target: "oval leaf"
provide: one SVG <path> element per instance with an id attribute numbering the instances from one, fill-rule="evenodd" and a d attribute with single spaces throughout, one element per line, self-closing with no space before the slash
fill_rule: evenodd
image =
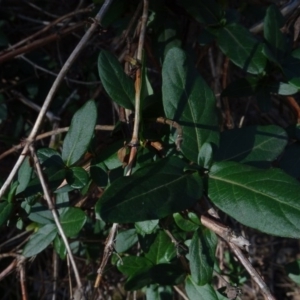
<path id="1" fill-rule="evenodd" d="M 300 189 L 300 185 L 298 181 L 278 169 L 263 170 L 237 163 L 231 162 L 221 162 L 213 165 L 209 175 L 209 197 L 220 209 L 241 223 L 245 225 L 273 235 L 295 238 L 300 238 L 300 205 L 299 201 Z"/>
<path id="2" fill-rule="evenodd" d="M 101 217 L 104 221 L 120 223 L 128 223 L 148 220 L 159 219 L 178 211 L 191 207 L 202 196 L 202 181 L 198 174 L 183 173 L 183 169 L 186 165 L 183 161 L 176 157 L 172 157 L 169 159 L 163 159 L 149 166 L 140 169 L 130 177 L 125 177 L 117 179 L 108 187 L 99 200 L 96 205 L 96 212 L 100 213 Z"/>
<path id="3" fill-rule="evenodd" d="M 76 112 L 72 119 L 71 123 L 70 128 L 64 140 L 62 153 L 62 157 L 65 162 L 68 167 L 76 162 L 77 162 L 86 151 L 89 145 L 94 132 L 95 127 L 97 118 L 97 108 L 94 101 L 88 101 L 83 107 Z"/>
<path id="4" fill-rule="evenodd" d="M 217 117 L 215 99 L 214 94 L 193 66 L 188 60 L 184 51 L 178 48 L 172 48 L 167 54 L 166 58 L 163 65 L 162 75 L 163 79 L 163 101 L 166 117 L 179 123 L 183 128 L 183 140 L 181 149 L 185 156 L 192 161 L 197 162 L 198 156 L 201 146 L 205 143 L 211 143 L 218 144 L 219 134 L 217 128 Z"/>
<path id="5" fill-rule="evenodd" d="M 194 300 L 218 300 L 218 297 L 215 291 L 212 286 L 208 284 L 201 286 L 196 284 L 190 276 L 188 276 L 185 283 L 185 287 L 187 295 L 188 295 L 189 299 Z"/>
<path id="6" fill-rule="evenodd" d="M 279 10 L 275 5 L 272 5 L 268 7 L 264 21 L 264 36 L 273 55 L 275 56 L 275 58 L 279 59 L 283 57 L 285 53 L 287 48 L 287 44 L 284 36 L 280 29 L 284 26 L 284 19 Z"/>
<path id="7" fill-rule="evenodd" d="M 176 256 L 176 249 L 169 236 L 163 231 L 159 231 L 156 237 L 149 250 L 145 255 L 145 257 L 155 264 L 167 263 L 171 262 L 169 261 Z"/>
<path id="8" fill-rule="evenodd" d="M 135 94 L 134 83 L 125 73 L 116 57 L 106 50 L 102 50 L 98 58 L 98 70 L 101 81 L 106 91 L 111 99 L 121 106 L 128 109 L 134 109 L 134 104 Z"/>
<path id="9" fill-rule="evenodd" d="M 42 251 L 53 241 L 57 234 L 57 229 L 55 224 L 46 224 L 46 225 L 42 227 L 35 233 L 30 237 L 30 239 L 26 245 L 25 246 L 22 255 L 26 257 L 30 257 L 35 255 L 41 252 Z"/>
<path id="10" fill-rule="evenodd" d="M 189 255 L 191 274 L 193 281 L 200 285 L 204 285 L 211 282 L 213 273 L 213 268 L 215 260 L 215 253 L 218 239 L 216 235 L 211 231 L 207 229 L 198 229 L 194 234 L 190 246 Z"/>
<path id="11" fill-rule="evenodd" d="M 245 28 L 238 24 L 233 23 L 228 25 L 219 31 L 218 40 L 217 38 L 218 44 L 223 53 L 229 57 L 232 62 L 245 71 L 249 73 L 256 74 L 262 73 L 264 71 L 267 61 L 266 57 L 262 53 L 263 44 L 256 40 L 252 34 Z"/>
<path id="12" fill-rule="evenodd" d="M 276 159 L 283 151 L 287 143 L 287 133 L 281 127 L 274 125 L 269 125 L 267 126 L 251 126 L 243 128 L 228 130 L 221 133 L 220 141 L 220 145 L 215 155 L 215 160 L 219 161 L 230 160 L 241 162 L 251 162 L 266 161 L 270 162 Z"/>
<path id="13" fill-rule="evenodd" d="M 0 203 L 0 226 L 2 226 L 8 219 L 9 218 L 13 208 L 13 203 L 5 201 L 5 202 Z"/>
<path id="14" fill-rule="evenodd" d="M 18 194 L 24 191 L 29 183 L 31 178 L 33 168 L 31 167 L 29 162 L 29 158 L 25 158 L 25 159 L 20 168 L 18 171 L 18 180 L 19 184 L 16 191 L 16 194 Z"/>
<path id="15" fill-rule="evenodd" d="M 119 235 L 116 236 L 115 249 L 116 251 L 120 253 L 120 252 L 124 252 L 133 246 L 138 240 L 137 234 L 135 229 L 128 229 L 130 230 L 123 231 L 117 234 Z"/>
<path id="16" fill-rule="evenodd" d="M 89 180 L 89 176 L 87 172 L 81 167 L 73 167 L 69 169 L 66 176 L 66 179 L 68 183 L 72 188 L 76 189 L 80 189 L 84 187 L 88 182 Z"/>
<path id="17" fill-rule="evenodd" d="M 64 232 L 67 237 L 72 237 L 76 235 L 77 235 L 84 225 L 86 221 L 86 216 L 84 212 L 80 209 L 71 207 L 62 214 L 60 218 L 61 225 L 64 231 Z"/>

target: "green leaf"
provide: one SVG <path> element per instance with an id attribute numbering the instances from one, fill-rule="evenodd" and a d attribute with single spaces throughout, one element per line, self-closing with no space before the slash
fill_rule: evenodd
<path id="1" fill-rule="evenodd" d="M 76 189 L 80 189 L 87 185 L 89 180 L 89 176 L 87 172 L 81 167 L 71 167 L 67 172 L 66 179 L 68 183 L 72 188 Z"/>
<path id="2" fill-rule="evenodd" d="M 138 240 L 137 234 L 135 229 L 130 229 L 128 230 L 117 233 L 119 234 L 116 236 L 115 249 L 118 253 L 123 252 L 124 252 L 133 246 Z"/>
<path id="3" fill-rule="evenodd" d="M 283 151 L 287 143 L 287 134 L 281 127 L 274 125 L 268 125 L 266 126 L 252 126 L 231 130 L 227 130 L 221 133 L 220 144 L 219 148 L 216 152 L 214 159 L 217 161 L 231 160 L 246 163 L 253 162 L 266 161 L 270 162 L 276 159 Z"/>
<path id="4" fill-rule="evenodd" d="M 296 260 L 292 262 L 286 265 L 285 264 L 285 269 L 288 274 L 289 278 L 299 285 L 300 285 L 300 260 Z"/>
<path id="5" fill-rule="evenodd" d="M 131 176 L 118 179 L 113 182 L 105 191 L 97 203 L 95 209 L 106 222 L 128 223 L 149 220 L 159 219 L 178 211 L 191 207 L 202 196 L 202 181 L 198 174 L 183 173 L 183 169 L 186 165 L 183 161 L 176 157 L 172 157 L 162 160 L 140 169 Z"/>
<path id="6" fill-rule="evenodd" d="M 212 286 L 208 284 L 201 286 L 196 284 L 191 277 L 192 276 L 188 276 L 185 282 L 185 289 L 188 296 L 190 300 L 218 300 L 217 294 L 216 293 Z"/>
<path id="7" fill-rule="evenodd" d="M 159 221 L 160 220 L 151 220 L 147 221 L 135 222 L 135 226 L 137 233 L 138 233 L 144 236 L 146 234 L 150 234 L 157 230 L 159 226 L 158 227 Z"/>
<path id="8" fill-rule="evenodd" d="M 124 274 L 128 276 L 127 283 L 126 281 L 125 288 L 128 290 L 137 290 L 149 284 L 153 283 L 153 279 L 151 275 L 151 269 L 153 265 L 149 260 L 143 257 L 131 256 L 127 256 L 118 261 L 117 268 Z"/>
<path id="9" fill-rule="evenodd" d="M 189 255 L 191 274 L 193 281 L 202 286 L 206 284 L 211 282 L 213 273 L 213 269 L 215 260 L 215 253 L 218 240 L 216 235 L 211 231 L 207 229 L 198 229 L 194 234 L 190 246 Z"/>
<path id="10" fill-rule="evenodd" d="M 18 194 L 24 191 L 29 183 L 32 175 L 32 171 L 33 171 L 32 167 L 30 166 L 29 157 L 26 157 L 19 170 L 18 171 L 18 180 L 19 184 L 16 191 L 16 194 Z"/>
<path id="11" fill-rule="evenodd" d="M 173 217 L 176 224 L 179 228 L 183 230 L 188 232 L 195 231 L 198 229 L 201 224 L 199 221 L 199 219 L 195 213 L 189 212 L 187 217 L 186 218 L 184 217 L 179 213 L 177 213 L 173 214 Z"/>
<path id="12" fill-rule="evenodd" d="M 0 226 L 2 226 L 9 218 L 13 209 L 13 203 L 5 201 L 5 202 L 0 203 Z"/>
<path id="13" fill-rule="evenodd" d="M 156 24 L 160 25 L 158 29 L 156 34 L 152 40 L 153 50 L 156 55 L 154 56 L 158 57 L 160 62 L 162 63 L 169 50 L 174 47 L 181 47 L 180 33 L 179 35 L 180 29 L 178 23 L 171 17 L 167 14 L 160 12 L 158 14 L 159 20 L 156 20 Z"/>
<path id="14" fill-rule="evenodd" d="M 226 213 L 241 223 L 245 225 L 273 235 L 295 238 L 300 238 L 300 206 L 299 202 L 300 186 L 299 182 L 278 169 L 263 170 L 233 162 L 220 162 L 213 165 L 210 171 L 209 178 L 209 196 L 213 203 Z"/>
<path id="15" fill-rule="evenodd" d="M 53 241 L 57 234 L 57 229 L 55 224 L 46 224 L 30 237 L 30 239 L 26 245 L 25 246 L 22 255 L 26 257 L 30 257 L 35 255 L 41 252 L 42 251 Z"/>
<path id="16" fill-rule="evenodd" d="M 62 152 L 62 157 L 68 167 L 78 161 L 86 151 L 90 143 L 92 136 L 93 136 L 97 118 L 97 108 L 93 100 L 86 103 L 83 107 L 76 112 L 72 119 L 71 123 L 70 128 L 64 140 Z"/>
<path id="17" fill-rule="evenodd" d="M 198 159 L 197 162 L 200 167 L 207 169 L 209 169 L 213 161 L 213 151 L 212 147 L 210 143 L 204 143 L 204 144 L 201 148 L 198 155 Z"/>
<path id="18" fill-rule="evenodd" d="M 37 203 L 31 207 L 31 212 L 28 217 L 30 220 L 39 224 L 50 224 L 48 223 L 54 224 L 54 221 L 53 216 L 50 210 L 45 206 L 39 203 Z"/>
<path id="19" fill-rule="evenodd" d="M 196 0 L 179 0 L 179 4 L 185 8 L 189 14 L 191 14 L 198 22 L 203 23 L 207 25 L 216 25 L 220 23 L 223 17 L 223 11 L 218 5 L 215 1 L 211 0 L 210 1 L 202 0 L 194 1 Z"/>
<path id="20" fill-rule="evenodd" d="M 65 167 L 65 165 L 59 153 L 56 151 L 50 148 L 42 148 L 37 151 L 37 155 L 40 163 L 43 167 L 48 168 L 57 169 L 61 169 Z"/>
<path id="21" fill-rule="evenodd" d="M 66 248 L 64 243 L 62 239 L 57 235 L 54 240 L 54 244 L 53 245 L 55 250 L 59 256 L 62 260 L 65 259 L 66 255 L 67 251 L 66 253 Z"/>
<path id="22" fill-rule="evenodd" d="M 146 288 L 146 299 L 149 300 L 173 300 L 173 291 L 171 287 L 169 286 L 163 286 L 155 284 L 153 284 Z"/>
<path id="23" fill-rule="evenodd" d="M 68 237 L 73 237 L 77 235 L 80 231 L 84 225 L 87 219 L 85 214 L 82 210 L 78 208 L 71 207 L 63 213 L 60 218 L 60 221 L 65 234 Z"/>
<path id="24" fill-rule="evenodd" d="M 142 270 L 146 270 L 151 268 L 154 265 L 149 260 L 144 257 L 140 256 L 126 256 L 124 257 L 118 261 L 117 266 L 120 272 L 127 276 L 132 276 L 136 274 Z"/>
<path id="25" fill-rule="evenodd" d="M 63 181 L 65 178 L 66 170 L 64 169 L 59 170 L 52 173 L 51 174 L 51 169 L 50 169 L 45 172 L 47 176 L 48 187 L 52 190 L 56 189 Z M 28 197 L 36 194 L 43 191 L 42 187 L 40 183 L 39 178 L 34 178 L 28 185 L 24 191 L 22 193 L 23 196 Z"/>
<path id="26" fill-rule="evenodd" d="M 252 74 L 261 74 L 264 70 L 268 61 L 262 52 L 263 44 L 256 40 L 254 36 L 245 28 L 238 24 L 233 23 L 228 25 L 219 31 L 219 34 L 217 40 L 219 46 L 222 52 L 229 57 L 232 62 L 245 71 Z"/>
<path id="27" fill-rule="evenodd" d="M 284 56 L 287 49 L 287 45 L 284 36 L 280 30 L 284 25 L 284 19 L 279 10 L 275 5 L 270 5 L 267 9 L 266 15 L 264 21 L 264 36 L 275 58 L 279 59 L 283 57 Z"/>
<path id="28" fill-rule="evenodd" d="M 184 51 L 177 48 L 172 48 L 168 53 L 164 62 L 162 71 L 163 83 L 163 101 L 166 117 L 179 123 L 183 129 L 183 141 L 181 147 L 183 154 L 192 161 L 196 162 L 198 158 L 198 153 L 204 143 L 213 143 L 217 145 L 219 136 L 217 125 L 217 118 L 215 98 L 213 93 L 194 67 L 188 60 Z"/>
<path id="29" fill-rule="evenodd" d="M 62 215 L 67 209 L 68 211 L 69 205 L 70 207 L 69 200 L 69 196 L 67 192 L 65 193 L 60 193 L 56 194 L 56 207 L 59 214 Z"/>
<path id="30" fill-rule="evenodd" d="M 134 104 L 135 94 L 134 83 L 131 78 L 126 75 L 122 67 L 116 57 L 112 54 L 106 50 L 102 50 L 99 55 L 98 60 L 98 70 L 101 81 L 106 91 L 111 99 L 121 106 L 128 109 L 134 109 Z"/>
<path id="31" fill-rule="evenodd" d="M 169 263 L 171 259 L 175 257 L 176 255 L 176 249 L 169 236 L 163 231 L 159 231 L 156 237 L 149 250 L 145 255 L 145 257 L 151 261 L 154 264 Z"/>

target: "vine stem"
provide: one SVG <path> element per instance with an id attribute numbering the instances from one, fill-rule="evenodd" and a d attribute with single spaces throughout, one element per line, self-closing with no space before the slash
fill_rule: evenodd
<path id="1" fill-rule="evenodd" d="M 0 197 L 2 197 L 5 192 L 8 188 L 19 168 L 24 160 L 29 149 L 29 145 L 33 142 L 37 134 L 43 119 L 52 100 L 60 85 L 69 69 L 81 52 L 94 32 L 97 28 L 99 23 L 102 21 L 103 17 L 107 11 L 113 1 L 114 0 L 106 0 L 97 14 L 93 23 L 90 27 L 86 32 L 69 57 L 60 71 L 53 84 L 45 100 L 35 123 L 24 147 L 22 152 L 9 175 L 0 190 Z"/>
<path id="2" fill-rule="evenodd" d="M 230 233 L 234 231 L 233 230 L 221 223 L 218 214 L 209 202 L 207 197 L 204 197 L 205 202 L 208 207 L 208 213 L 216 219 L 216 221 L 201 215 L 200 219 L 202 224 L 209 229 L 213 231 L 226 241 L 231 249 L 250 275 L 251 277 L 259 287 L 263 295 L 266 300 L 276 300 L 271 293 L 265 282 L 255 269 L 250 262 L 245 256 L 242 251 L 239 247 L 243 248 L 248 245 L 249 242 L 241 236 L 234 236 Z M 199 207 L 195 207 L 197 212 L 200 214 Z"/>
<path id="3" fill-rule="evenodd" d="M 137 150 L 138 145 L 139 147 L 139 129 L 140 121 L 141 91 L 142 82 L 141 81 L 142 73 L 140 65 L 136 71 L 135 90 L 135 119 L 132 137 L 130 144 L 132 146 L 129 159 L 128 166 L 127 170 L 128 170 L 126 175 L 130 175 L 132 170 L 133 164 L 136 156 Z M 137 56 L 136 58 L 138 62 L 141 62 L 142 60 L 144 44 L 146 32 L 146 28 L 148 16 L 149 0 L 143 0 L 143 13 L 141 19 L 141 28 L 140 32 L 137 52 Z"/>
<path id="4" fill-rule="evenodd" d="M 75 276 L 78 289 L 82 289 L 82 285 L 79 273 L 70 247 L 66 236 L 60 223 L 58 214 L 52 201 L 50 195 L 42 170 L 42 169 L 37 156 L 34 148 L 32 144 L 29 147 L 34 162 L 38 177 L 42 187 L 43 191 L 48 207 L 52 214 L 59 233 L 60 233 L 62 239 L 66 248 L 72 267 Z"/>
<path id="5" fill-rule="evenodd" d="M 95 281 L 94 286 L 95 289 L 99 287 L 101 282 L 103 273 L 104 273 L 104 269 L 107 263 L 109 258 L 113 252 L 113 249 L 114 239 L 117 231 L 118 225 L 117 223 L 113 223 L 109 234 L 106 241 L 104 251 L 103 257 L 99 268 L 97 271 L 97 277 Z"/>

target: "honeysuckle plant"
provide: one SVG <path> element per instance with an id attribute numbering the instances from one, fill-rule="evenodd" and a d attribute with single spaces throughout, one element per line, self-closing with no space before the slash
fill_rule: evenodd
<path id="1" fill-rule="evenodd" d="M 143 290 L 148 299 L 162 299 L 159 294 L 173 295 L 172 285 L 184 289 L 188 299 L 232 299 L 232 288 L 236 298 L 239 291 L 228 283 L 225 289 L 216 290 L 213 277 L 222 275 L 215 254 L 219 238 L 225 240 L 261 289 L 266 299 L 274 299 L 266 284 L 247 260 L 240 249 L 246 250 L 250 243 L 247 239 L 224 223 L 217 215 L 227 216 L 243 225 L 274 236 L 298 239 L 300 235 L 299 132 L 297 121 L 286 128 L 272 124 L 256 124 L 225 130 L 222 125 L 222 114 L 214 92 L 195 61 L 195 48 L 182 42 L 182 33 L 179 28 L 180 20 L 173 19 L 167 3 L 143 1 L 143 24 L 153 47 L 151 52 L 145 51 L 140 61 L 130 52 L 121 63 L 110 46 L 99 51 L 97 66 L 100 80 L 107 96 L 118 106 L 120 119 L 107 139 L 107 144 L 99 150 L 95 145 L 95 130 L 105 128 L 97 125 L 98 100 L 90 99 L 75 113 L 61 146 L 56 149 L 42 147 L 35 152 L 47 182 L 46 187 L 41 184 L 41 177 L 36 175 L 35 168 L 27 156 L 0 204 L 0 225 L 10 223 L 14 210 L 21 209 L 19 228 L 30 221 L 28 229 L 35 229 L 21 252 L 27 258 L 38 254 L 52 245 L 61 259 L 65 259 L 68 251 L 66 240 L 83 236 L 92 225 L 94 232 L 109 234 L 96 286 L 98 289 L 108 259 L 126 277 L 125 290 Z M 294 49 L 290 37 L 281 30 L 286 23 L 279 9 L 273 4 L 266 9 L 263 24 L 263 35 L 258 36 L 239 22 L 238 16 L 214 1 L 177 0 L 176 6 L 185 11 L 185 17 L 196 23 L 202 30 L 197 43 L 206 47 L 214 47 L 229 59 L 239 76 L 221 91 L 221 97 L 230 99 L 236 97 L 256 97 L 259 109 L 264 112 L 273 107 L 272 97 L 295 95 L 300 88 L 299 49 Z M 76 191 L 89 198 L 95 186 L 100 195 L 88 212 L 82 207 L 73 207 L 68 199 Z M 57 219 L 41 198 L 46 189 L 51 193 L 57 213 Z M 139 122 L 138 144 L 132 143 L 131 133 L 134 122 Z M 156 71 L 151 73 L 154 63 L 160 64 Z M 143 42 L 137 46 L 145 49 Z M 113 231 L 107 232 L 113 223 Z"/>

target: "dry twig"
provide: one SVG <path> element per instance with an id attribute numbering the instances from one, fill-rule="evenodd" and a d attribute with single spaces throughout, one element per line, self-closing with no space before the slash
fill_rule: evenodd
<path id="1" fill-rule="evenodd" d="M 82 50 L 97 28 L 99 23 L 101 23 L 103 17 L 107 11 L 113 0 L 106 0 L 98 13 L 95 18 L 95 21 L 86 32 L 67 60 L 64 65 L 60 71 L 49 92 L 46 98 L 42 107 L 32 130 L 29 136 L 26 144 L 22 152 L 14 166 L 8 177 L 1 188 L 0 193 L 1 198 L 9 186 L 14 177 L 25 158 L 25 156 L 28 152 L 30 143 L 34 140 L 37 134 L 40 127 L 41 123 L 56 92 L 61 83 L 71 66 L 79 55 Z"/>

